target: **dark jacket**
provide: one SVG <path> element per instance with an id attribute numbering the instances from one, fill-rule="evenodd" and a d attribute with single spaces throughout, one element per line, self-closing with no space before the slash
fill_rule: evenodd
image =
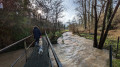
<path id="1" fill-rule="evenodd" d="M 39 39 L 41 35 L 41 34 L 40 30 L 36 27 L 35 26 L 33 30 L 34 38 L 35 39 Z"/>

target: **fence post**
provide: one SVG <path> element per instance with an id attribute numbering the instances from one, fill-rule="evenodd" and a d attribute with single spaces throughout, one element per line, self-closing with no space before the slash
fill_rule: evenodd
<path id="1" fill-rule="evenodd" d="M 24 44 L 25 52 L 25 57 L 27 63 L 27 49 L 26 40 L 24 40 Z"/>
<path id="2" fill-rule="evenodd" d="M 110 55 L 109 53 L 110 63 L 110 67 L 112 67 L 112 45 L 110 45 L 110 53 L 109 51 Z"/>
<path id="3" fill-rule="evenodd" d="M 117 45 L 116 56 L 116 58 L 118 53 L 119 47 L 119 38 L 118 36 Z"/>

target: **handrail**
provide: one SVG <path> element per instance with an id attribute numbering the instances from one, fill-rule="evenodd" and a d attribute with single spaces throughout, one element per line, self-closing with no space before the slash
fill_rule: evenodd
<path id="1" fill-rule="evenodd" d="M 19 61 L 19 59 L 23 57 L 26 53 L 24 51 L 14 62 L 11 66 L 12 67 Z M 25 49 L 27 50 L 32 46 L 35 41 L 34 41 Z"/>
<path id="2" fill-rule="evenodd" d="M 55 51 L 50 41 L 46 32 L 45 30 L 45 34 L 47 38 L 48 42 L 53 54 L 55 59 L 58 66 L 58 67 L 62 67 L 62 65 L 56 53 L 55 52 Z"/>
<path id="3" fill-rule="evenodd" d="M 32 35 L 29 36 L 24 38 L 8 46 L 0 50 L 0 54 L 1 53 L 5 51 L 9 48 L 25 40 L 31 37 Z"/>
<path id="4" fill-rule="evenodd" d="M 116 58 L 118 56 L 119 46 L 119 42 L 120 38 L 118 37 L 117 41 L 117 45 L 116 54 Z"/>
<path id="5" fill-rule="evenodd" d="M 112 45 L 110 45 L 109 55 L 110 61 L 110 67 L 112 67 Z"/>
<path id="6" fill-rule="evenodd" d="M 12 67 L 19 61 L 19 59 L 25 55 L 25 52 L 21 54 L 14 62 L 11 66 Z"/>
<path id="7" fill-rule="evenodd" d="M 49 45 L 48 48 L 48 57 L 50 58 L 50 62 L 51 66 L 49 67 L 54 67 L 52 61 L 50 57 L 49 49 Z M 48 46 L 48 43 L 46 39 L 45 40 L 45 41 L 47 44 Z"/>
<path id="8" fill-rule="evenodd" d="M 25 49 L 27 50 L 32 46 L 35 41 L 34 41 Z"/>

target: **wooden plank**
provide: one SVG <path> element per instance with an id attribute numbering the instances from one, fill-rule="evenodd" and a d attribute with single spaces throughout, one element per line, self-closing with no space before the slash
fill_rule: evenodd
<path id="1" fill-rule="evenodd" d="M 26 65 L 25 63 L 24 67 L 49 67 L 49 61 L 50 63 L 49 59 L 50 59 L 48 56 L 48 46 L 46 42 L 45 41 L 45 37 L 42 38 L 43 42 L 43 54 L 41 55 L 38 54 L 38 51 L 39 47 L 34 47 L 34 49 L 31 55 L 27 60 Z"/>

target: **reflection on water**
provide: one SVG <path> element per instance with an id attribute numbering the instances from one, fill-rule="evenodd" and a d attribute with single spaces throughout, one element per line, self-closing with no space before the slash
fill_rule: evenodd
<path id="1" fill-rule="evenodd" d="M 108 64 L 109 54 L 107 50 L 100 50 L 92 47 L 93 45 L 93 41 L 86 39 L 82 37 L 80 37 L 76 35 L 74 35 L 70 32 L 67 32 L 63 34 L 58 40 L 58 43 L 60 43 L 55 46 L 54 47 L 55 50 L 60 60 L 63 65 L 63 67 L 109 67 L 107 66 Z M 54 63 L 55 61 L 53 60 L 54 65 L 56 63 Z"/>

